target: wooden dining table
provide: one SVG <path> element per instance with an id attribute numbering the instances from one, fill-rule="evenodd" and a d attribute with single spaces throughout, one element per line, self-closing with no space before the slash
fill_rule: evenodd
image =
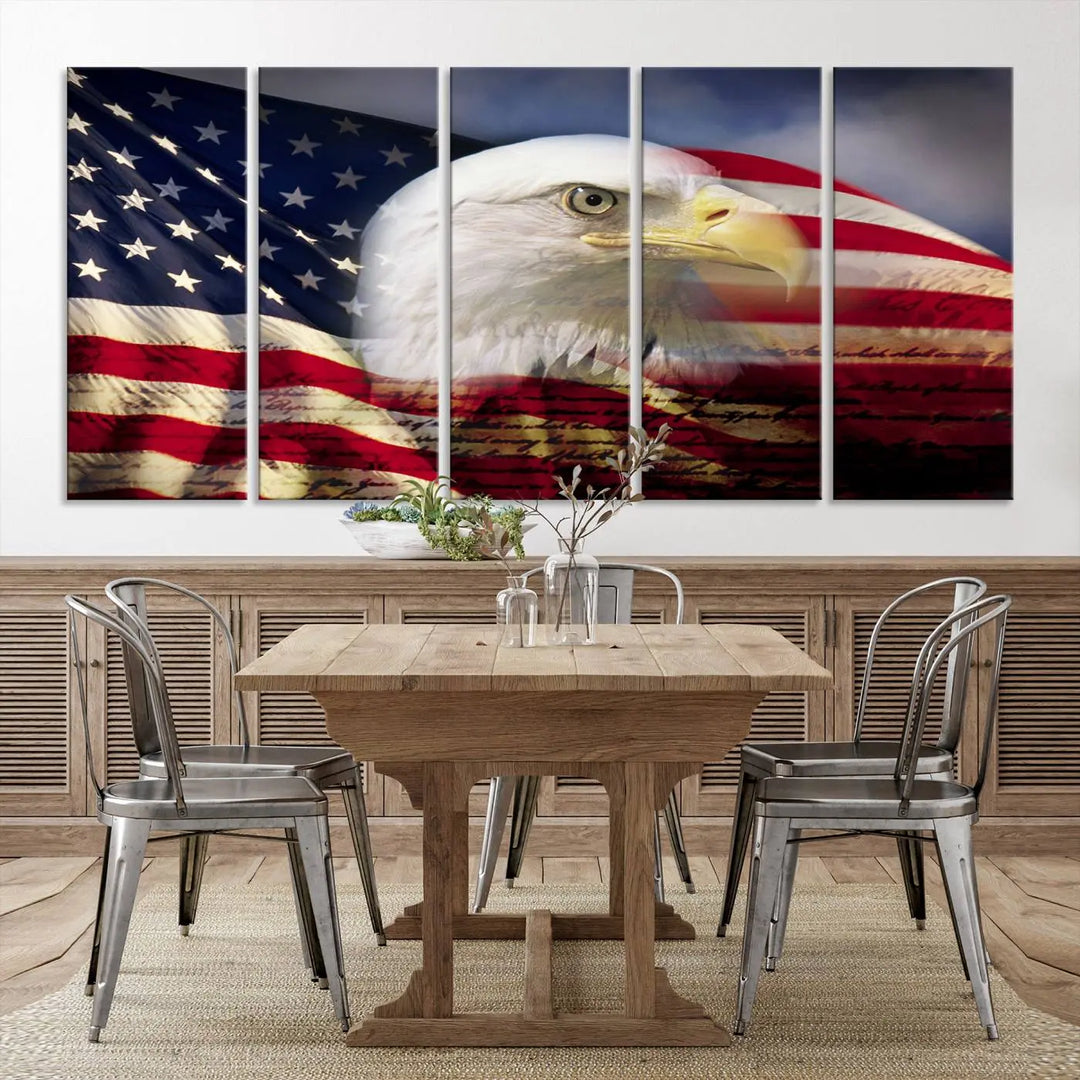
<path id="1" fill-rule="evenodd" d="M 308 624 L 300 627 L 234 676 L 239 690 L 308 691 L 324 706 L 328 734 L 360 760 L 374 760 L 377 771 L 398 779 L 423 817 L 423 898 L 387 928 L 388 939 L 422 938 L 422 962 L 401 995 L 350 1028 L 349 1045 L 448 1046 L 725 1046 L 731 1035 L 700 1006 L 677 995 L 655 960 L 656 939 L 693 939 L 694 928 L 654 895 L 654 832 L 656 816 L 677 783 L 723 756 L 748 735 L 752 712 L 769 692 L 820 690 L 831 686 L 831 675 L 780 634 L 766 626 L 744 625 L 601 625 L 594 646 L 503 647 L 499 628 L 456 625 Z M 609 794 L 610 883 L 607 912 L 558 914 L 539 908 L 524 915 L 468 912 L 468 795 L 476 781 L 499 774 L 582 776 L 597 779 Z M 625 956 L 624 1011 L 564 1013 L 552 1010 L 552 939 L 623 939 Z M 520 1011 L 482 1014 L 454 1010 L 453 939 L 521 939 L 525 952 L 525 988 Z"/>

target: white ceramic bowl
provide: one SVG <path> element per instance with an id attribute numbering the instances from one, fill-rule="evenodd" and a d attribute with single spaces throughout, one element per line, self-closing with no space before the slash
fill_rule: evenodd
<path id="1" fill-rule="evenodd" d="M 432 548 L 426 539 L 420 534 L 415 523 L 387 521 L 375 521 L 359 522 L 343 519 L 342 523 L 361 547 L 370 555 L 385 559 L 412 560 L 423 559 L 446 560 L 446 552 Z"/>

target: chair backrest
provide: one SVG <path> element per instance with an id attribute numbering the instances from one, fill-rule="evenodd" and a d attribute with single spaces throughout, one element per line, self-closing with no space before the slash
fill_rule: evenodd
<path id="1" fill-rule="evenodd" d="M 683 586 L 679 578 L 672 572 L 660 567 L 649 565 L 599 560 L 599 580 L 597 604 L 597 622 L 601 624 L 629 624 L 632 619 L 632 604 L 635 574 L 640 573 L 653 573 L 667 578 L 673 585 L 676 595 L 676 605 L 675 624 L 683 624 L 685 602 Z M 527 579 L 533 575 L 542 573 L 543 567 L 535 567 L 522 576 Z"/>
<path id="2" fill-rule="evenodd" d="M 103 782 L 98 778 L 94 764 L 91 743 L 86 682 L 77 647 L 78 635 L 75 631 L 75 615 L 81 615 L 119 637 L 132 661 L 141 668 L 140 686 L 149 705 L 150 717 L 155 726 L 157 743 L 160 748 L 168 779 L 172 788 L 178 813 L 182 816 L 186 813 L 181 779 L 185 774 L 160 661 L 149 635 L 142 632 L 138 623 L 121 621 L 85 599 L 67 594 L 65 598 L 72 630 L 73 658 L 92 781 L 101 801 Z"/>
<path id="3" fill-rule="evenodd" d="M 124 577 L 108 582 L 104 592 L 114 604 L 121 621 L 137 620 L 153 642 L 149 624 L 147 586 L 164 589 L 186 597 L 207 611 L 222 634 L 233 675 L 239 668 L 238 655 L 230 624 L 220 611 L 203 596 L 177 583 L 149 577 Z M 141 667 L 129 654 L 124 644 L 124 664 L 133 723 L 140 755 L 156 752 L 161 748 L 155 744 L 156 737 Z M 234 690 L 242 745 L 246 748 L 251 744 L 243 695 Z"/>
<path id="4" fill-rule="evenodd" d="M 953 595 L 952 613 L 955 614 L 986 594 L 987 584 L 980 579 L 968 576 L 958 576 L 935 580 L 913 588 L 893 600 L 878 617 L 870 637 L 856 711 L 854 729 L 854 742 L 860 740 L 867 707 L 875 659 L 875 650 L 890 618 L 914 599 L 938 589 L 951 587 Z M 971 660 L 972 637 L 965 636 L 957 648 L 951 651 L 946 666 L 946 676 L 940 728 L 936 746 L 953 753 L 958 745 Z M 960 630 L 965 621 L 970 621 L 971 615 L 960 615 L 955 629 Z"/>
<path id="5" fill-rule="evenodd" d="M 979 770 L 974 790 L 977 795 L 984 782 L 996 719 L 999 681 L 1004 647 L 1007 613 L 1013 602 L 1012 597 L 1004 594 L 983 597 L 953 612 L 932 631 L 920 651 L 913 673 L 906 720 L 893 775 L 899 785 L 902 803 L 909 799 L 917 774 L 920 747 L 929 709 L 930 701 L 936 681 L 958 652 L 964 651 L 969 655 L 975 636 L 983 626 L 991 626 L 993 637 L 991 670 L 983 741 L 980 751 Z"/>

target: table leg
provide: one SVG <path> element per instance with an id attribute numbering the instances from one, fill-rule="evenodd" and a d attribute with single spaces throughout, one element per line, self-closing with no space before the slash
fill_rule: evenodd
<path id="1" fill-rule="evenodd" d="M 654 835 L 656 813 L 653 807 L 654 767 L 652 763 L 630 762 L 625 765 L 625 797 L 623 815 L 624 946 L 626 970 L 625 996 L 627 1017 L 655 1017 L 655 958 Z"/>

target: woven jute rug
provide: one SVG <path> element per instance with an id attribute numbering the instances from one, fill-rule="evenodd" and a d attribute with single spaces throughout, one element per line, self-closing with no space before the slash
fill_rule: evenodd
<path id="1" fill-rule="evenodd" d="M 298 1077 L 358 1080 L 509 1080 L 513 1078 L 620 1078 L 826 1080 L 877 1078 L 936 1080 L 1080 1076 L 1080 1029 L 1027 1007 L 995 972 L 992 983 L 1001 1041 L 987 1043 L 965 982 L 947 916 L 934 908 L 926 931 L 913 929 L 900 887 L 847 885 L 800 887 L 794 899 L 785 954 L 777 974 L 763 974 L 749 1036 L 727 1048 L 423 1049 L 348 1048 L 335 1023 L 327 993 L 312 986 L 302 967 L 289 887 L 204 890 L 196 926 L 188 939 L 176 934 L 174 889 L 160 883 L 138 900 L 109 1024 L 97 1046 L 86 1042 L 90 1008 L 79 977 L 61 991 L 0 1020 L 0 1075 L 23 1080 L 294 1080 Z M 714 885 L 691 897 L 671 889 L 676 909 L 697 926 L 698 941 L 661 943 L 657 952 L 676 992 L 700 1002 L 720 1021 L 730 1026 L 741 943 L 741 910 L 726 940 L 714 937 L 720 892 Z M 366 915 L 359 887 L 342 884 L 339 899 L 354 1022 L 400 992 L 420 958 L 420 943 L 395 941 L 380 950 L 366 932 Z M 520 1011 L 525 956 L 521 942 L 456 943 L 455 1006 L 461 1011 Z M 622 1008 L 622 943 L 556 943 L 553 962 L 555 1009 Z M 534 885 L 495 891 L 491 910 L 603 910 L 600 888 Z M 417 886 L 384 887 L 381 900 L 388 918 L 419 897 Z"/>

